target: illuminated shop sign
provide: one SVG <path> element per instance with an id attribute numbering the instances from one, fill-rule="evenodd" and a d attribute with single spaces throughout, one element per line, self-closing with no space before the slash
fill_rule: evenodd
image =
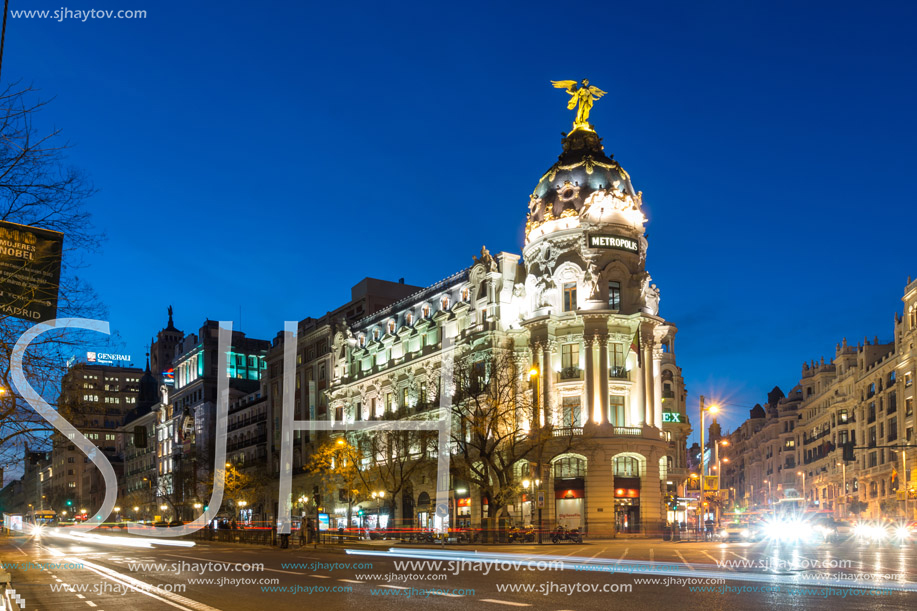
<path id="1" fill-rule="evenodd" d="M 631 238 L 620 236 L 605 234 L 590 234 L 588 237 L 589 248 L 612 249 L 622 250 L 637 253 L 639 249 L 638 242 Z"/>
<path id="2" fill-rule="evenodd" d="M 662 415 L 662 419 L 663 423 L 682 423 L 682 417 L 680 413 L 676 412 L 672 412 L 664 411 Z"/>
<path id="3" fill-rule="evenodd" d="M 131 356 L 127 355 L 95 352 L 90 351 L 86 353 L 86 359 L 88 363 L 105 364 L 113 364 L 116 362 L 131 362 Z"/>

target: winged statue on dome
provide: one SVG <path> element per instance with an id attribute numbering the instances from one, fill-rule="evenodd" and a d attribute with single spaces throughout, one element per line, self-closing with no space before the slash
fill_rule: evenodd
<path id="1" fill-rule="evenodd" d="M 595 100 L 596 100 L 608 93 L 594 86 L 589 86 L 589 79 L 584 79 L 579 83 L 574 80 L 551 81 L 552 85 L 556 88 L 565 90 L 571 97 L 567 106 L 569 110 L 577 109 L 576 116 L 574 123 L 574 128 L 589 128 L 588 117 Z"/>

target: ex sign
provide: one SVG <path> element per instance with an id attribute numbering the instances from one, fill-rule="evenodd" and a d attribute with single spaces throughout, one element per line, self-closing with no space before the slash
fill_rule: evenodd
<path id="1" fill-rule="evenodd" d="M 0 314 L 36 322 L 57 318 L 57 310 L 63 240 L 62 233 L 35 227 L 0 221 Z"/>

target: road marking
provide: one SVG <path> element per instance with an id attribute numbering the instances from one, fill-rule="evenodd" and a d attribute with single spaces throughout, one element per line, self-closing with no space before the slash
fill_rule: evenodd
<path id="1" fill-rule="evenodd" d="M 626 557 L 629 551 L 629 548 L 625 548 L 624 552 L 621 557 L 616 564 L 616 566 Z"/>
<path id="2" fill-rule="evenodd" d="M 598 552 L 592 556 L 591 557 L 591 558 L 595 558 L 602 554 L 603 552 L 607 550 L 607 547 L 606 547 L 604 548 L 603 548 Z"/>
<path id="3" fill-rule="evenodd" d="M 344 579 L 342 578 L 337 580 L 341 582 L 352 583 L 358 583 L 356 584 L 365 583 L 358 580 Z"/>
<path id="4" fill-rule="evenodd" d="M 746 557 L 731 551 L 730 552 L 731 554 L 741 559 L 746 562 L 750 562 L 750 560 Z"/>
<path id="5" fill-rule="evenodd" d="M 690 570 L 692 571 L 696 570 L 693 567 L 678 550 L 673 550 L 675 553 Z"/>
<path id="6" fill-rule="evenodd" d="M 90 601 L 85 601 L 85 603 L 91 607 L 97 607 L 97 606 L 94 602 Z"/>
<path id="7" fill-rule="evenodd" d="M 405 590 L 410 589 L 409 587 L 392 585 L 384 584 L 379 584 L 381 588 L 382 587 L 393 589 Z"/>
<path id="8" fill-rule="evenodd" d="M 649 561 L 652 565 L 654 562 L 654 549 L 652 548 L 650 548 L 649 553 Z"/>
<path id="9" fill-rule="evenodd" d="M 330 578 L 330 576 L 314 574 L 312 574 L 308 576 L 315 578 L 326 579 Z"/>
<path id="10" fill-rule="evenodd" d="M 155 590 L 155 594 L 149 590 L 150 584 L 100 565 L 95 564 L 79 558 L 64 558 L 69 562 L 75 564 L 82 564 L 82 568 L 94 572 L 103 577 L 120 583 L 142 594 L 158 600 L 183 611 L 221 611 L 218 609 L 165 590 Z"/>
<path id="11" fill-rule="evenodd" d="M 710 558 L 718 568 L 725 568 L 730 571 L 735 572 L 735 571 L 736 570 L 731 567 L 727 566 L 720 566 L 720 563 L 724 561 L 720 560 L 719 561 L 707 552 L 702 550 L 702 553 Z"/>
<path id="12" fill-rule="evenodd" d="M 84 596 L 80 594 L 76 594 L 76 596 L 80 599 L 85 599 L 85 596 Z"/>
<path id="13" fill-rule="evenodd" d="M 505 601 L 494 599 L 482 599 L 482 602 L 486 602 L 505 605 L 512 606 L 526 607 L 531 605 L 527 603 L 521 603 L 515 602 Z"/>
<path id="14" fill-rule="evenodd" d="M 55 579 L 56 582 L 61 583 L 62 583 L 62 580 L 60 579 Z"/>

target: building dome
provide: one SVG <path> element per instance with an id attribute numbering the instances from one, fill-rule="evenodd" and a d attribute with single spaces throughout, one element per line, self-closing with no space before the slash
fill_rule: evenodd
<path id="1" fill-rule="evenodd" d="M 612 157 L 606 155 L 600 137 L 592 130 L 579 128 L 562 138 L 563 151 L 554 165 L 542 176 L 530 198 L 530 215 L 537 221 L 543 221 L 547 217 L 561 217 L 568 209 L 579 213 L 590 194 L 602 190 L 636 197 L 628 175 Z"/>

